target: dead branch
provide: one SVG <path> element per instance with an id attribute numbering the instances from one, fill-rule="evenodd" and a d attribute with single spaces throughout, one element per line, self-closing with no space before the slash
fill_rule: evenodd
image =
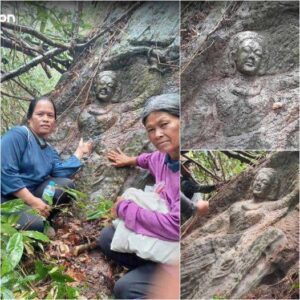
<path id="1" fill-rule="evenodd" d="M 75 40 L 78 38 L 79 29 L 80 25 L 81 15 L 82 15 L 83 3 L 82 1 L 78 1 L 77 4 L 77 9 L 74 18 L 72 34 L 72 39 Z"/>
<path id="2" fill-rule="evenodd" d="M 219 182 L 222 181 L 219 177 L 214 174 L 209 170 L 200 164 L 200 163 L 189 157 L 185 154 L 183 154 L 181 155 L 190 161 L 194 163 L 201 169 L 205 172 L 207 173 L 213 178 Z"/>
<path id="3" fill-rule="evenodd" d="M 66 49 L 63 49 L 55 48 L 47 52 L 44 55 L 40 55 L 35 58 L 29 62 L 14 70 L 4 74 L 2 75 L 1 73 L 1 77 L 0 82 L 4 82 L 8 80 L 18 76 L 26 72 L 37 65 L 42 62 L 44 62 L 54 56 L 66 51 Z"/>
<path id="4" fill-rule="evenodd" d="M 257 154 L 252 154 L 247 151 L 236 151 L 242 155 L 247 157 L 253 159 L 257 160 L 258 159 L 262 156 L 261 155 L 256 153 Z"/>
<path id="5" fill-rule="evenodd" d="M 36 57 L 37 55 L 34 51 L 34 49 L 20 44 L 20 41 L 17 42 L 14 40 L 9 39 L 3 36 L 1 36 L 1 47 L 7 48 L 14 49 L 27 55 L 32 57 Z"/>
<path id="6" fill-rule="evenodd" d="M 92 250 L 96 248 L 97 246 L 96 242 L 90 242 L 92 243 L 87 243 L 82 245 L 76 246 L 73 250 L 73 255 L 76 256 L 77 256 L 87 250 Z"/>
<path id="7" fill-rule="evenodd" d="M 1 22 L 1 26 L 18 32 L 27 33 L 37 38 L 50 45 L 54 47 L 62 48 L 63 49 L 68 50 L 72 48 L 70 44 L 68 45 L 67 45 L 57 42 L 52 41 L 52 40 L 43 34 L 29 27 L 6 22 Z"/>
<path id="8" fill-rule="evenodd" d="M 31 57 L 37 57 L 38 55 L 37 53 L 44 55 L 42 54 L 44 53 L 27 45 L 20 41 L 17 41 L 6 38 L 2 36 L 1 37 L 1 46 L 6 48 L 13 49 L 20 52 L 25 54 Z M 61 74 L 65 72 L 66 70 L 63 69 L 58 66 L 57 64 L 50 60 L 46 60 L 45 63 L 51 67 L 56 69 Z M 43 67 L 46 73 L 48 73 L 47 72 L 44 67 Z"/>
<path id="9" fill-rule="evenodd" d="M 24 90 L 30 95 L 34 98 L 36 97 L 36 96 L 35 92 L 34 92 L 29 89 L 28 88 L 28 87 L 21 82 L 15 79 L 12 79 L 12 81 L 16 83 L 16 84 Z"/>
<path id="10" fill-rule="evenodd" d="M 235 152 L 229 151 L 222 151 L 222 153 L 224 153 L 227 157 L 237 159 L 244 163 L 246 163 L 252 165 L 253 165 L 253 162 L 247 158 Z"/>
<path id="11" fill-rule="evenodd" d="M 28 101 L 32 101 L 33 99 L 34 98 L 19 97 L 14 95 L 10 95 L 2 91 L 1 90 L 1 94 L 5 96 L 19 100 Z"/>

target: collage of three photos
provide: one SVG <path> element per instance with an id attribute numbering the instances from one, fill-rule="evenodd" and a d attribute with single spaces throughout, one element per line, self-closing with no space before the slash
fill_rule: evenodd
<path id="1" fill-rule="evenodd" d="M 1 8 L 1 299 L 299 299 L 299 1 L 2 1 Z"/>

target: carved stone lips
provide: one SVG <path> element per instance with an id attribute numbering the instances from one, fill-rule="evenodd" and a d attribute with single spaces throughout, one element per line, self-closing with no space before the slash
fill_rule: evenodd
<path id="1" fill-rule="evenodd" d="M 100 89 L 99 93 L 103 95 L 106 95 L 107 93 L 107 89 L 103 88 L 101 89 Z"/>
<path id="2" fill-rule="evenodd" d="M 262 186 L 258 184 L 254 186 L 253 189 L 255 191 L 261 192 L 260 191 L 262 190 Z"/>
<path id="3" fill-rule="evenodd" d="M 254 66 L 254 62 L 252 61 L 248 61 L 244 64 L 251 67 Z"/>
<path id="4" fill-rule="evenodd" d="M 249 66 L 250 67 L 256 66 L 255 65 L 255 61 L 252 59 L 248 59 L 247 61 L 246 59 L 245 65 Z"/>

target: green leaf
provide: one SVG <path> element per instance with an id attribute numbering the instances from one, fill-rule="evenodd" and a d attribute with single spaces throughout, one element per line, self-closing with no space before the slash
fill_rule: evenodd
<path id="1" fill-rule="evenodd" d="M 100 218 L 104 216 L 109 213 L 113 205 L 113 202 L 109 200 L 102 200 L 98 206 L 98 207 L 87 213 L 87 220 L 92 220 Z"/>
<path id="2" fill-rule="evenodd" d="M 13 294 L 12 291 L 6 288 L 1 288 L 1 299 L 6 300 L 6 299 L 9 300 L 15 299 Z"/>
<path id="3" fill-rule="evenodd" d="M 22 284 L 29 282 L 35 281 L 40 279 L 38 274 L 32 274 L 34 275 L 29 275 L 23 278 L 21 278 L 16 282 L 21 285 Z"/>
<path id="4" fill-rule="evenodd" d="M 0 286 L 1 288 L 7 286 L 9 282 L 13 279 L 15 279 L 13 275 L 13 273 L 10 273 L 6 275 L 1 277 L 0 280 Z"/>
<path id="5" fill-rule="evenodd" d="M 6 220 L 7 223 L 11 225 L 15 225 L 13 226 L 17 225 L 18 220 L 20 219 L 20 214 L 10 214 Z"/>
<path id="6" fill-rule="evenodd" d="M 49 273 L 50 277 L 56 282 L 64 283 L 69 282 L 74 282 L 74 279 L 71 277 L 65 274 L 63 274 L 63 270 L 58 268 L 59 267 L 54 267 Z"/>
<path id="7" fill-rule="evenodd" d="M 0 232 L 3 234 L 5 234 L 11 236 L 19 231 L 16 230 L 16 229 L 9 224 L 8 223 L 5 223 L 1 224 L 0 228 Z"/>
<path id="8" fill-rule="evenodd" d="M 21 233 L 17 232 L 10 238 L 6 247 L 6 249 L 7 255 L 4 257 L 2 267 L 2 275 L 3 275 L 11 271 L 17 266 L 20 261 L 23 254 L 24 246 L 23 241 L 23 237 Z"/>
<path id="9" fill-rule="evenodd" d="M 47 276 L 49 271 L 49 267 L 45 266 L 42 261 L 37 261 L 35 264 L 35 271 L 38 275 L 40 280 L 45 279 Z"/>
<path id="10" fill-rule="evenodd" d="M 77 288 L 69 286 L 65 286 L 66 292 L 66 298 L 69 299 L 77 299 L 79 296 L 79 292 Z"/>
<path id="11" fill-rule="evenodd" d="M 56 293 L 56 299 L 77 299 L 79 295 L 78 289 L 74 287 L 71 287 L 67 285 L 62 283 L 57 283 L 53 288 L 53 289 Z"/>
<path id="12" fill-rule="evenodd" d="M 40 232 L 36 231 L 20 231 L 23 235 L 31 238 L 45 242 L 49 242 L 50 241 L 48 237 L 44 234 Z"/>
<path id="13" fill-rule="evenodd" d="M 15 199 L 8 201 L 2 204 L 1 205 L 1 213 L 10 213 L 19 212 L 23 210 L 27 207 L 24 202 L 23 200 L 19 199 Z"/>
<path id="14" fill-rule="evenodd" d="M 32 240 L 27 237 L 25 237 L 24 240 L 24 246 L 25 250 L 28 255 L 34 255 L 34 249 L 33 245 L 28 241 L 30 241 Z"/>

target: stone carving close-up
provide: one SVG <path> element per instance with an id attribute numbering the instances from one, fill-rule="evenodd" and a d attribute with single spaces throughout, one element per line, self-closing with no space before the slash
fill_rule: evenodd
<path id="1" fill-rule="evenodd" d="M 257 288 L 270 285 L 275 286 L 287 273 L 290 267 L 296 265 L 298 260 L 298 221 L 299 207 L 298 200 L 299 194 L 298 179 L 298 161 L 297 152 L 273 153 L 273 162 L 259 169 L 253 177 L 251 187 L 245 182 L 250 180 L 246 175 L 241 175 L 236 186 L 232 186 L 232 194 L 221 192 L 211 204 L 211 215 L 207 220 L 203 220 L 198 227 L 182 240 L 181 255 L 181 286 L 182 298 L 193 298 L 197 299 L 217 297 L 232 298 L 249 298 L 250 293 Z M 282 166 L 278 165 L 283 161 L 287 163 L 286 167 L 292 172 L 286 176 Z M 226 206 L 220 204 L 225 201 Z"/>
<path id="2" fill-rule="evenodd" d="M 230 45 L 231 50 L 230 55 L 237 71 L 246 75 L 256 75 L 259 69 L 263 53 L 265 50 L 263 46 L 263 38 L 259 36 L 256 32 L 246 31 L 238 34 L 232 38 L 232 45 Z"/>
<path id="3" fill-rule="evenodd" d="M 104 71 L 99 73 L 96 77 L 94 84 L 94 88 L 96 96 L 96 98 L 100 101 L 110 101 L 113 96 L 114 95 L 117 83 L 116 73 L 113 71 Z"/>
<path id="4" fill-rule="evenodd" d="M 230 3 L 226 1 L 208 5 L 206 1 L 201 4 L 192 3 L 184 12 L 182 16 L 184 28 L 183 32 L 182 55 L 181 91 L 182 101 L 182 149 L 198 149 L 202 148 L 217 149 L 287 149 L 296 150 L 298 146 L 298 120 L 299 114 L 298 105 L 299 83 L 299 45 L 295 41 L 299 34 L 298 17 L 298 6 L 297 2 L 284 4 L 275 1 L 271 3 L 261 2 L 238 2 Z M 199 21 L 192 24 L 185 22 L 195 11 L 202 16 Z M 198 28 L 198 37 L 191 39 L 187 34 L 191 28 Z"/>
<path id="5" fill-rule="evenodd" d="M 117 169 L 112 166 L 106 156 L 108 151 L 119 147 L 130 155 L 136 155 L 146 150 L 150 150 L 146 132 L 141 123 L 140 116 L 144 104 L 151 96 L 168 93 L 176 93 L 179 89 L 178 83 L 179 55 L 179 26 L 178 3 L 156 2 L 138 4 L 126 18 L 126 30 L 114 32 L 114 36 L 108 33 L 99 38 L 86 57 L 72 67 L 68 74 L 64 74 L 57 87 L 57 93 L 53 99 L 58 107 L 58 128 L 51 142 L 64 153 L 70 152 L 73 144 L 81 137 L 94 141 L 94 151 L 86 161 L 85 167 L 81 172 L 79 186 L 83 185 L 85 191 L 90 193 L 92 200 L 101 197 L 113 200 L 129 185 L 142 186 L 144 178 L 138 171 L 127 168 Z M 126 11 L 133 4 L 128 1 L 106 19 L 106 26 L 122 15 L 126 15 Z M 102 6 L 107 8 L 109 3 L 103 2 Z M 100 15 L 98 22 L 102 22 Z"/>

